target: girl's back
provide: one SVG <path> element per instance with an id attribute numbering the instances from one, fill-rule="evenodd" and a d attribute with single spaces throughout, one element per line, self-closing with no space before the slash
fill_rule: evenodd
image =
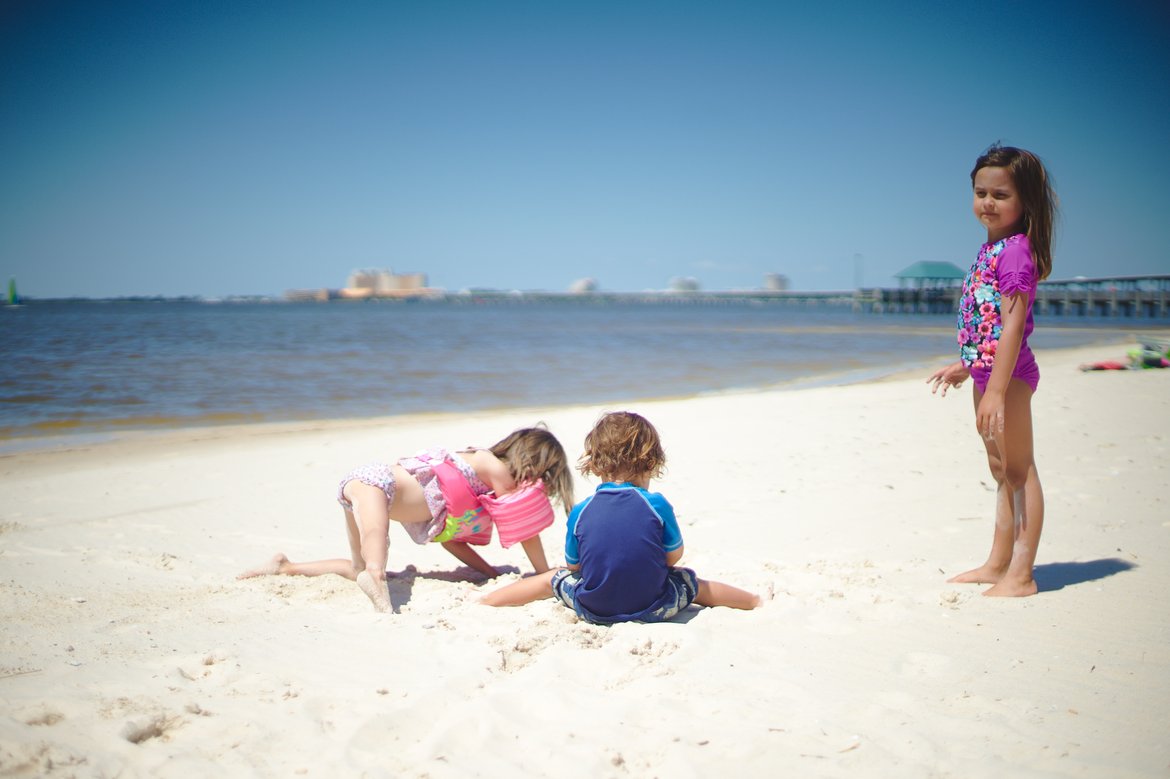
<path id="1" fill-rule="evenodd" d="M 516 483 L 506 464 L 494 455 L 491 451 L 484 449 L 460 450 L 455 454 L 470 465 L 478 477 L 498 495 L 507 494 L 516 488 Z"/>

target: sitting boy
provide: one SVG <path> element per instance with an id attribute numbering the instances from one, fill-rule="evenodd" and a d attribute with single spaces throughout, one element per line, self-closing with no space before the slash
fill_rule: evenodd
<path id="1" fill-rule="evenodd" d="M 593 495 L 577 504 L 568 515 L 565 549 L 566 567 L 516 582 L 485 595 L 479 602 L 494 606 L 519 606 L 542 598 L 555 597 L 589 623 L 606 624 L 629 621 L 657 622 L 669 619 L 692 604 L 750 609 L 760 606 L 760 596 L 726 584 L 699 579 L 690 568 L 674 567 L 683 554 L 683 541 L 672 507 L 661 494 L 648 492 L 650 480 L 661 475 L 666 459 L 657 431 L 646 419 L 629 411 L 603 414 L 585 440 L 585 449 L 577 468 L 584 474 L 594 474 L 603 480 Z"/>

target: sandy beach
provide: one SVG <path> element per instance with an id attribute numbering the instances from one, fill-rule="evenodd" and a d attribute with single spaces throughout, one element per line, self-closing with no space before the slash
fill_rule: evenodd
<path id="1" fill-rule="evenodd" d="M 663 401 L 325 423 L 208 428 L 119 436 L 115 441 L 19 452 L 0 457 L 0 776 L 161 777 L 224 776 L 503 777 L 1167 777 L 1170 762 L 1170 370 L 1080 372 L 1079 363 L 1125 357 L 1120 345 L 1037 353 L 1044 377 L 1034 403 L 1037 458 L 1048 507 L 1036 574 L 1041 593 L 1026 599 L 983 598 L 981 586 L 948 584 L 946 578 L 984 561 L 992 534 L 993 488 L 973 425 L 969 385 L 945 398 L 932 396 L 922 374 L 856 385 L 722 394 Z M 515 427 L 546 421 L 574 458 L 599 413 L 621 407 L 645 414 L 661 432 L 669 459 L 666 477 L 652 485 L 675 504 L 686 543 L 684 563 L 704 576 L 775 595 L 758 611 L 692 608 L 671 624 L 592 627 L 553 601 L 496 610 L 467 601 L 476 579 L 438 546 L 418 547 L 398 527 L 391 528 L 392 614 L 376 614 L 356 585 L 336 577 L 233 577 L 279 551 L 298 559 L 348 556 L 335 483 L 351 466 L 435 446 L 488 445 Z M 488 589 L 531 569 L 521 549 L 492 544 L 483 555 L 507 572 Z M 564 516 L 542 537 L 551 562 L 562 561 Z M 578 478 L 578 499 L 595 486 Z"/>

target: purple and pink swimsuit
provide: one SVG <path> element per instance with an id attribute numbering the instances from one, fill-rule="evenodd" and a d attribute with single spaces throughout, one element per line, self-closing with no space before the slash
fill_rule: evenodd
<path id="1" fill-rule="evenodd" d="M 1035 393 L 1041 373 L 1027 341 L 1034 328 L 1033 309 L 1038 279 L 1027 235 L 1016 234 L 999 241 L 984 244 L 964 280 L 957 322 L 957 337 L 962 361 L 968 369 L 979 391 L 985 392 L 994 364 L 1002 327 L 1002 298 L 1019 293 L 1027 293 L 1027 314 L 1018 357 L 1012 375 L 1026 382 Z"/>

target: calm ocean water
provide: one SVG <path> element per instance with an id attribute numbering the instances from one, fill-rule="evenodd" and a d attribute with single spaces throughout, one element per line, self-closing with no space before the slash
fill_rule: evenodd
<path id="1" fill-rule="evenodd" d="M 954 355 L 951 316 L 855 314 L 843 308 L 766 305 L 524 303 L 286 303 L 106 302 L 36 302 L 0 311 L 0 439 L 243 422 L 384 416 L 404 413 L 615 401 L 804 382 L 852 381 Z M 1071 319 L 1039 321 L 1032 342 L 1037 347 L 1059 347 L 1114 340 L 1142 325 L 1133 321 Z"/>

